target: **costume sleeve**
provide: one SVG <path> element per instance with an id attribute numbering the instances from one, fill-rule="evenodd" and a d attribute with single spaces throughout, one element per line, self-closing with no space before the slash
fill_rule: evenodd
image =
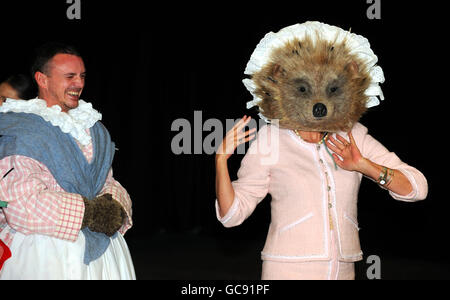
<path id="1" fill-rule="evenodd" d="M 217 198 L 215 203 L 216 209 L 216 215 L 219 221 L 226 227 L 233 227 L 241 224 L 252 214 L 256 207 L 265 197 L 268 194 L 270 178 L 269 173 L 270 167 L 270 163 L 265 163 L 265 161 L 269 161 L 270 151 L 266 151 L 261 148 L 271 148 L 267 141 L 267 137 L 270 131 L 266 125 L 258 133 L 258 137 L 253 142 L 249 148 L 247 153 L 242 160 L 240 168 L 237 174 L 238 179 L 232 182 L 235 193 L 235 198 L 232 205 L 226 215 L 222 219 L 220 216 Z"/>
<path id="2" fill-rule="evenodd" d="M 104 186 L 100 194 L 100 195 L 107 194 L 111 194 L 113 198 L 121 204 L 125 211 L 127 216 L 123 226 L 121 227 L 119 231 L 121 234 L 125 234 L 128 229 L 132 227 L 133 223 L 132 222 L 132 203 L 129 195 L 125 189 L 120 183 L 113 178 L 113 172 L 111 168 Z"/>
<path id="3" fill-rule="evenodd" d="M 81 227 L 84 214 L 84 202 L 80 195 L 58 191 L 60 188 L 47 168 L 43 165 L 33 159 L 21 156 L 11 156 L 0 160 L 0 176 L 4 176 L 9 170 L 9 174 L 0 181 L 0 199 L 8 203 L 8 207 L 3 209 L 8 225 L 13 229 L 27 235 L 32 234 L 42 234 L 66 240 L 73 241 L 77 239 Z"/>
<path id="4" fill-rule="evenodd" d="M 356 136 L 354 136 L 362 155 L 368 159 L 380 165 L 402 172 L 408 179 L 413 187 L 413 191 L 409 195 L 403 196 L 390 191 L 388 192 L 394 199 L 409 202 L 424 200 L 427 196 L 428 190 L 428 186 L 426 178 L 420 171 L 404 162 L 400 160 L 400 159 L 395 153 L 391 152 L 379 142 L 367 133 L 367 128 L 360 124 L 356 128 Z"/>

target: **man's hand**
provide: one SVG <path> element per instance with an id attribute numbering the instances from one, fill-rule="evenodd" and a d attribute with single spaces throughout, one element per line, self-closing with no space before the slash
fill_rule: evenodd
<path id="1" fill-rule="evenodd" d="M 89 200 L 83 197 L 85 205 L 85 214 L 83 220 L 82 228 L 88 227 L 91 231 L 103 233 L 109 236 L 114 235 L 121 227 L 126 217 L 126 214 L 120 203 L 113 199 L 111 194 L 103 194 L 105 195 L 99 196 L 92 200 Z"/>

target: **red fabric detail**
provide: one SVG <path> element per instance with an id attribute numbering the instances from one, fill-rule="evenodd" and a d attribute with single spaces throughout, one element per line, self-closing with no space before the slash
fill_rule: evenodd
<path id="1" fill-rule="evenodd" d="M 9 248 L 5 245 L 1 239 L 0 242 L 0 270 L 1 270 L 5 261 L 11 257 L 11 252 Z"/>

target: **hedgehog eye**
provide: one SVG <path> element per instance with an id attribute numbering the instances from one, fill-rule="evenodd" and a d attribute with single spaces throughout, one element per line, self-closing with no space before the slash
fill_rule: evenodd
<path id="1" fill-rule="evenodd" d="M 306 87 L 302 86 L 297 89 L 302 93 L 306 93 L 307 89 Z"/>
<path id="2" fill-rule="evenodd" d="M 302 97 L 306 97 L 309 96 L 312 90 L 310 85 L 306 79 L 301 78 L 297 78 L 292 82 L 292 86 L 295 87 L 296 92 L 297 90 L 298 95 Z"/>
<path id="3" fill-rule="evenodd" d="M 339 88 L 335 86 L 330 88 L 330 92 L 333 93 L 337 92 Z"/>

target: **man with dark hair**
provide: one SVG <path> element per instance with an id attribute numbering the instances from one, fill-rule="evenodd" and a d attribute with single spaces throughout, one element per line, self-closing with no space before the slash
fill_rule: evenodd
<path id="1" fill-rule="evenodd" d="M 84 63 L 79 52 L 73 47 L 58 43 L 48 43 L 39 48 L 36 53 L 36 57 L 32 67 L 32 75 L 36 82 L 39 88 L 40 98 L 45 100 L 48 106 L 59 105 L 64 112 L 77 107 L 80 94 L 81 94 L 86 74 Z M 73 70 L 76 70 L 82 73 L 74 73 Z"/>
<path id="2" fill-rule="evenodd" d="M 39 91 L 38 99 L 7 101 L 0 108 L 0 179 L 0 199 L 4 204 L 0 211 L 0 239 L 12 254 L 0 271 L 0 279 L 135 279 L 134 269 L 127 245 L 122 235 L 132 226 L 130 197 L 124 188 L 112 177 L 112 164 L 115 148 L 108 132 L 101 122 L 101 114 L 92 108 L 91 104 L 79 99 L 84 87 L 86 71 L 83 60 L 74 47 L 53 43 L 39 48 L 32 68 Z"/>
<path id="3" fill-rule="evenodd" d="M 31 75 L 34 79 L 36 72 L 40 72 L 46 74 L 48 73 L 50 66 L 51 61 L 54 56 L 58 54 L 67 54 L 79 57 L 81 58 L 81 54 L 75 47 L 58 42 L 49 42 L 36 49 L 35 58 L 33 63 L 31 67 Z"/>

